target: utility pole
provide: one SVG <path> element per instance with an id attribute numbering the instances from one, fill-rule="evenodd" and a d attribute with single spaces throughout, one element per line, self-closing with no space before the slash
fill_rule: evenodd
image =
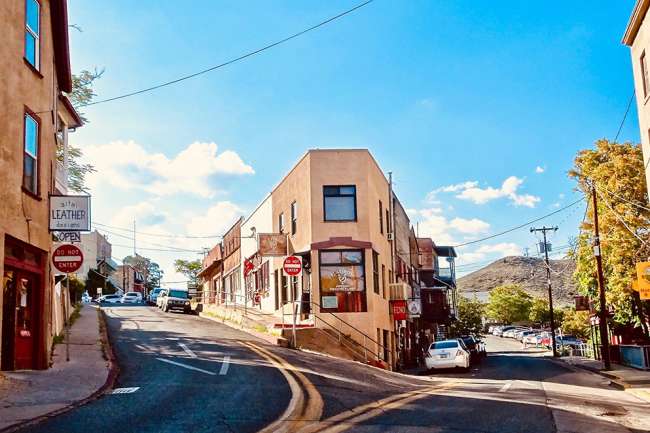
<path id="1" fill-rule="evenodd" d="M 602 351 L 601 355 L 603 359 L 605 370 L 610 370 L 611 366 L 607 320 L 608 313 L 606 306 L 605 286 L 604 277 L 602 266 L 602 260 L 600 247 L 597 196 L 594 184 L 592 180 L 591 185 L 591 191 L 593 207 L 594 223 L 594 235 L 593 250 L 596 261 L 598 282 L 600 310 L 599 315 L 599 327 Z"/>
<path id="2" fill-rule="evenodd" d="M 548 246 L 546 234 L 548 230 L 554 232 L 558 230 L 558 227 L 548 227 L 544 226 L 541 228 L 535 228 L 531 227 L 530 232 L 536 232 L 541 231 L 543 235 L 545 259 L 547 275 L 548 290 L 549 304 L 550 320 L 551 330 L 551 340 L 553 353 L 553 357 L 558 357 L 556 345 L 555 328 L 554 316 L 553 303 L 551 281 L 550 265 L 548 255 Z"/>

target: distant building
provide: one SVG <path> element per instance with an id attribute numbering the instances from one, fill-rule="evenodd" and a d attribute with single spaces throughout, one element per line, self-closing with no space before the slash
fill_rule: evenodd
<path id="1" fill-rule="evenodd" d="M 89 272 L 94 271 L 98 271 L 98 265 L 103 262 L 105 262 L 112 266 L 113 262 L 111 258 L 112 254 L 112 245 L 103 235 L 96 231 L 86 234 L 81 234 L 81 244 L 79 245 L 84 255 L 84 261 L 81 267 L 77 272 L 78 276 L 83 279 L 87 278 Z"/>
<path id="2" fill-rule="evenodd" d="M 650 25 L 646 18 L 650 4 L 650 0 L 637 0 L 628 23 L 622 42 L 630 47 L 635 89 L 636 100 L 644 162 L 646 178 L 646 185 L 650 187 L 650 172 L 648 168 L 650 164 L 650 73 L 649 69 L 650 65 Z"/>
<path id="3" fill-rule="evenodd" d="M 129 292 L 138 292 L 145 295 L 145 290 L 144 285 L 145 281 L 145 277 L 143 273 L 138 271 L 133 266 L 126 264 L 118 265 L 114 273 L 111 276 L 111 280 L 116 282 L 118 286 L 124 293 Z"/>

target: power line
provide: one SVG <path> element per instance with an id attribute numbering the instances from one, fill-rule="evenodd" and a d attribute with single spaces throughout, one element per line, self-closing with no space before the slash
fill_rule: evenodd
<path id="1" fill-rule="evenodd" d="M 584 200 L 584 197 L 581 198 L 557 210 L 525 223 L 517 226 L 495 234 L 479 239 L 452 246 L 455 248 L 459 248 L 464 246 L 481 242 L 512 232 L 544 219 L 561 212 L 575 205 Z"/>
<path id="2" fill-rule="evenodd" d="M 634 98 L 635 96 L 635 91 L 633 88 L 633 91 L 628 103 L 627 107 L 614 139 L 614 142 L 617 142 L 620 133 L 623 127 L 630 109 Z"/>
<path id="3" fill-rule="evenodd" d="M 201 239 L 222 238 L 224 235 L 195 235 L 197 236 L 189 235 L 166 234 L 154 233 L 150 233 L 138 231 L 137 234 L 142 235 L 154 237 L 169 238 L 178 238 L 197 239 Z M 133 228 L 128 228 L 113 226 L 93 221 L 93 224 L 102 227 L 106 227 L 118 230 L 126 231 L 132 233 L 133 233 Z"/>
<path id="4" fill-rule="evenodd" d="M 171 250 L 175 250 L 181 252 L 185 251 L 186 252 L 194 252 L 197 250 L 176 247 L 169 245 L 160 244 L 149 241 L 142 241 L 149 244 L 160 247 L 167 248 Z M 136 238 L 114 232 L 105 229 L 101 229 L 102 232 L 129 240 L 133 240 Z"/>
<path id="5" fill-rule="evenodd" d="M 187 252 L 200 254 L 204 251 L 192 250 L 182 250 L 174 249 L 152 248 L 148 248 L 140 247 L 139 250 L 153 251 L 170 252 L 174 252 L 178 253 Z M 114 244 L 112 244 L 112 246 L 130 248 L 132 248 L 132 245 Z"/>
<path id="6" fill-rule="evenodd" d="M 225 62 L 191 74 L 183 76 L 173 80 L 135 91 L 114 97 L 79 105 L 74 108 L 78 108 L 90 106 L 122 99 L 155 90 L 167 86 L 178 83 L 235 63 L 287 42 L 345 16 L 373 2 L 375 0 L 368 0 L 364 2 L 308 28 L 277 41 L 229 60 Z"/>

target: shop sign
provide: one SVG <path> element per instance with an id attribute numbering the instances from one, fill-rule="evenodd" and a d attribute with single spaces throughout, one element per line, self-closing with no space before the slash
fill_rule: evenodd
<path id="1" fill-rule="evenodd" d="M 288 251 L 287 246 L 287 234 L 277 233 L 258 233 L 258 251 L 261 256 L 286 256 Z"/>
<path id="2" fill-rule="evenodd" d="M 650 300 L 650 287 L 643 287 L 636 281 L 632 281 L 632 287 L 634 291 L 638 291 L 639 292 L 639 296 L 641 300 Z"/>
<path id="3" fill-rule="evenodd" d="M 578 311 L 588 311 L 590 310 L 589 301 L 588 297 L 584 296 L 576 296 L 574 297 L 575 303 L 575 310 Z"/>
<path id="4" fill-rule="evenodd" d="M 80 243 L 81 241 L 81 236 L 80 232 L 76 231 L 67 231 L 63 232 L 52 232 L 53 236 L 56 242 L 60 242 L 73 243 L 75 242 Z"/>
<path id="5" fill-rule="evenodd" d="M 394 320 L 408 320 L 408 313 L 407 302 L 404 300 L 394 300 L 389 302 L 390 304 L 393 317 Z"/>
<path id="6" fill-rule="evenodd" d="M 90 196 L 84 195 L 79 196 L 65 195 L 51 195 L 49 203 L 50 204 L 49 213 L 49 231 L 90 231 Z"/>
<path id="7" fill-rule="evenodd" d="M 326 291 L 343 292 L 359 292 L 363 291 L 365 287 L 364 285 L 363 266 L 342 266 L 322 265 L 320 268 L 321 288 Z"/>
<path id="8" fill-rule="evenodd" d="M 421 316 L 422 308 L 421 301 L 418 297 L 418 299 L 412 299 L 408 300 L 408 309 L 409 317 L 412 318 L 417 318 Z"/>

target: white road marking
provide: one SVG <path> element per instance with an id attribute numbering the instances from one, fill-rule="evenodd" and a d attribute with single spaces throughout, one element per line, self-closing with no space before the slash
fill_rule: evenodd
<path id="1" fill-rule="evenodd" d="M 498 391 L 502 393 L 503 393 L 507 392 L 512 385 L 512 381 L 508 381 L 507 383 L 503 385 L 503 387 Z"/>
<path id="2" fill-rule="evenodd" d="M 169 360 L 162 358 L 156 358 L 157 360 L 174 365 L 188 369 L 204 373 L 210 375 L 216 375 L 215 373 L 188 365 Z"/>
<path id="3" fill-rule="evenodd" d="M 110 394 L 128 394 L 136 392 L 140 388 L 138 387 L 125 387 L 121 388 L 114 388 Z"/>
<path id="4" fill-rule="evenodd" d="M 197 355 L 192 351 L 183 343 L 178 343 L 179 345 L 185 352 L 187 354 L 192 358 L 197 358 Z"/>
<path id="5" fill-rule="evenodd" d="M 223 361 L 219 374 L 220 375 L 226 375 L 228 371 L 231 357 L 229 355 L 225 355 Z"/>

